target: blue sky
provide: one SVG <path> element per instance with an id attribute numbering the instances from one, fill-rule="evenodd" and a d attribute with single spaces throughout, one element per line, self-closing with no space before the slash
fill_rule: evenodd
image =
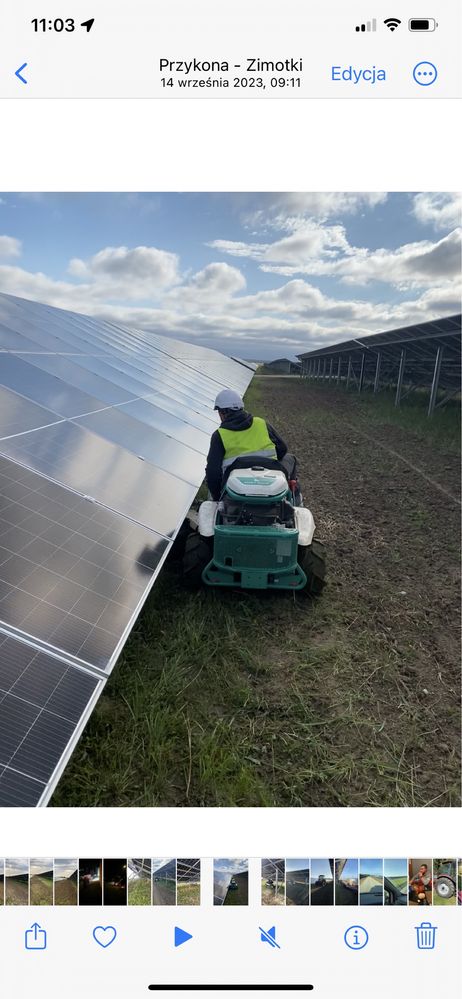
<path id="1" fill-rule="evenodd" d="M 408 863 L 407 858 L 393 858 L 384 860 L 384 875 L 389 878 L 396 877 L 407 877 L 408 871 Z"/>
<path id="2" fill-rule="evenodd" d="M 460 200 L 455 194 L 336 193 L 216 194 L 0 194 L 0 291 L 26 297 L 214 347 L 226 353 L 261 359 L 295 355 L 302 350 L 460 311 Z"/>
<path id="3" fill-rule="evenodd" d="M 383 859 L 360 859 L 359 863 L 360 865 L 360 875 L 365 876 L 369 875 L 382 877 L 383 871 Z"/>

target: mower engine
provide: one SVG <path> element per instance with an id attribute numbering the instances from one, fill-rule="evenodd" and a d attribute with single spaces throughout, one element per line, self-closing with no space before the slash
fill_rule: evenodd
<path id="1" fill-rule="evenodd" d="M 203 570 L 202 579 L 208 586 L 227 586 L 254 589 L 301 589 L 306 586 L 307 577 L 300 564 L 299 551 L 311 544 L 315 527 L 313 517 L 308 509 L 294 504 L 294 496 L 282 470 L 255 467 L 231 470 L 219 503 L 205 501 L 199 509 L 199 533 L 204 538 L 213 538 L 213 556 Z"/>

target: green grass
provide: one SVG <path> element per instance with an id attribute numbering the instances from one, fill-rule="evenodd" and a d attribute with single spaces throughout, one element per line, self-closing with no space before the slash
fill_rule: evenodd
<path id="1" fill-rule="evenodd" d="M 360 395 L 355 388 L 350 388 L 347 393 L 346 388 L 327 384 L 306 382 L 307 389 L 311 393 L 318 392 L 324 394 L 329 391 L 338 396 L 347 396 L 349 401 L 368 424 L 392 424 L 430 441 L 437 445 L 442 445 L 450 451 L 460 452 L 461 442 L 461 407 L 460 400 L 450 400 L 446 405 L 435 409 L 431 418 L 427 417 L 428 401 L 428 393 L 415 392 L 403 399 L 399 407 L 394 406 L 395 395 L 393 391 L 384 390 L 374 395 L 370 389 L 365 389 Z M 324 422 L 330 416 L 323 408 L 318 417 Z M 313 415 L 310 409 L 310 421 Z"/>
<path id="2" fill-rule="evenodd" d="M 147 878 L 138 878 L 138 879 L 128 881 L 128 905 L 137 905 L 142 906 L 151 905 L 151 880 Z"/>
<path id="3" fill-rule="evenodd" d="M 200 883 L 194 883 L 188 884 L 177 884 L 177 905 L 200 905 Z"/>

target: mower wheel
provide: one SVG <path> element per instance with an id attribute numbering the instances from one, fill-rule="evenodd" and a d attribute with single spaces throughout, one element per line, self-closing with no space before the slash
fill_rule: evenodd
<path id="1" fill-rule="evenodd" d="M 305 573 L 307 577 L 307 583 L 304 591 L 310 596 L 316 596 L 320 594 L 324 588 L 326 571 L 325 549 L 323 544 L 319 541 L 315 539 L 310 546 L 298 546 L 298 562 Z"/>
<path id="2" fill-rule="evenodd" d="M 436 884 L 436 890 L 438 895 L 442 898 L 451 898 L 455 893 L 455 886 L 451 879 L 444 877 L 438 877 Z"/>
<path id="3" fill-rule="evenodd" d="M 183 579 L 185 584 L 193 588 L 198 587 L 202 584 L 202 573 L 204 569 L 210 561 L 213 553 L 213 538 L 207 539 L 202 537 L 197 531 L 190 534 L 186 541 L 183 559 Z"/>

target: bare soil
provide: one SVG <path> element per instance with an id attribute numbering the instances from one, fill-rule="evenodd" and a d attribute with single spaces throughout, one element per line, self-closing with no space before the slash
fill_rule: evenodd
<path id="1" fill-rule="evenodd" d="M 303 381 L 261 380 L 257 383 L 264 412 L 297 455 L 304 501 L 314 512 L 318 536 L 326 542 L 329 584 L 318 604 L 315 619 L 301 621 L 299 629 L 300 650 L 325 650 L 325 669 L 318 670 L 317 681 L 308 693 L 320 722 L 350 716 L 351 727 L 339 726 L 333 760 L 341 749 L 351 763 L 350 771 L 343 774 L 349 786 L 335 803 L 328 786 L 319 789 L 318 804 L 460 804 L 460 469 L 458 456 L 422 435 L 385 422 L 369 425 L 353 396 L 329 386 L 311 386 Z M 355 760 L 361 758 L 360 772 L 366 756 L 371 758 L 371 787 L 357 785 Z M 389 790 L 383 803 L 374 794 L 375 777 L 388 782 Z M 312 784 L 308 804 L 315 804 Z M 284 669 L 290 670 L 290 655 Z"/>

